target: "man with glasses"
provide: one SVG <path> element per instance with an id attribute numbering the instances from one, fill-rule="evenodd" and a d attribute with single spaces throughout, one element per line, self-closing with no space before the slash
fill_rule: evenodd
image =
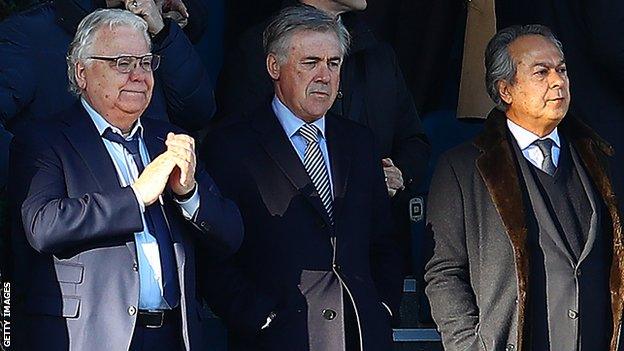
<path id="1" fill-rule="evenodd" d="M 238 210 L 232 202 L 222 198 L 214 182 L 196 162 L 193 139 L 169 123 L 142 116 L 151 100 L 154 81 L 153 71 L 159 67 L 160 57 L 151 53 L 146 22 L 126 10 L 97 10 L 82 21 L 69 50 L 67 61 L 70 90 L 81 98 L 74 107 L 17 133 L 11 148 L 12 182 L 9 187 L 13 208 L 14 309 L 13 338 L 15 350 L 206 350 L 198 319 L 201 306 L 196 291 L 195 252 L 204 259 L 220 261 L 238 249 L 242 239 L 242 225 Z"/>

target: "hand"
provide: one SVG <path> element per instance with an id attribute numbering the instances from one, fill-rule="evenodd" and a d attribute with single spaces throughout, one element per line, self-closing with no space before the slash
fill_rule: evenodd
<path id="1" fill-rule="evenodd" d="M 165 0 L 165 1 L 162 7 L 163 18 L 168 18 L 174 21 L 183 29 L 188 23 L 188 19 L 189 15 L 188 10 L 182 0 Z"/>
<path id="2" fill-rule="evenodd" d="M 384 169 L 385 180 L 388 191 L 389 196 L 392 197 L 400 190 L 404 190 L 404 182 L 402 176 L 402 172 L 394 165 L 393 161 L 389 158 L 383 158 L 382 161 L 383 171 Z"/>
<path id="3" fill-rule="evenodd" d="M 171 173 L 169 177 L 168 184 L 171 189 L 176 195 L 183 196 L 188 194 L 196 186 L 195 175 L 196 162 L 195 147 L 195 143 L 193 138 L 187 135 L 181 134 L 168 133 L 165 143 L 167 147 L 167 152 L 172 152 L 175 156 L 175 160 L 176 166 Z"/>
<path id="4" fill-rule="evenodd" d="M 173 152 L 167 151 L 157 157 L 149 163 L 134 183 L 133 186 L 145 206 L 148 206 L 155 202 L 162 193 L 174 168 L 177 165 L 176 160 L 177 156 Z"/>
<path id="5" fill-rule="evenodd" d="M 126 9 L 144 19 L 148 25 L 148 31 L 151 35 L 155 35 L 161 31 L 164 26 L 163 17 L 161 13 L 162 7 L 162 0 L 157 0 L 158 3 L 153 0 L 124 0 Z"/>

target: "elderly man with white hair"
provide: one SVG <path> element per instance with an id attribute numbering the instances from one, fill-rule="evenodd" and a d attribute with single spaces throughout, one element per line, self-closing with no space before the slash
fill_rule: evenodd
<path id="1" fill-rule="evenodd" d="M 199 329 L 199 299 L 196 293 L 196 255 L 220 261 L 237 250 L 242 239 L 242 225 L 238 210 L 232 202 L 222 198 L 210 176 L 195 163 L 194 140 L 169 123 L 141 117 L 150 102 L 154 82 L 153 71 L 158 68 L 161 58 L 151 53 L 147 23 L 126 10 L 98 10 L 81 21 L 68 53 L 68 72 L 72 91 L 80 97 L 80 103 L 46 121 L 31 125 L 17 133 L 11 148 L 11 170 L 13 182 L 10 186 L 14 223 L 12 235 L 16 302 L 14 332 L 15 350 L 206 350 Z"/>

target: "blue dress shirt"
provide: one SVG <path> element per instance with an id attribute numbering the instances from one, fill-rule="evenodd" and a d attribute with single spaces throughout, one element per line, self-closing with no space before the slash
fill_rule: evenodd
<path id="1" fill-rule="evenodd" d="M 139 308 L 149 310 L 165 309 L 169 308 L 163 296 L 162 275 L 161 264 L 158 244 L 155 237 L 149 233 L 145 218 L 145 206 L 135 190 L 138 203 L 142 213 L 143 230 L 134 234 L 137 253 L 139 280 Z M 111 158 L 116 169 L 119 181 L 122 187 L 131 186 L 139 176 L 138 168 L 129 152 L 121 145 L 102 137 L 103 142 Z M 93 121 L 101 137 L 105 130 L 110 128 L 116 133 L 121 135 L 128 140 L 138 133 L 139 137 L 139 143 L 140 155 L 144 165 L 149 164 L 150 160 L 148 151 L 143 140 L 143 128 L 139 118 L 128 135 L 123 135 L 122 131 L 108 122 L 83 99 L 81 99 L 82 104 Z M 185 217 L 189 219 L 193 216 L 199 207 L 199 194 L 196 187 L 195 192 L 191 198 L 182 202 L 178 202 Z"/>
<path id="2" fill-rule="evenodd" d="M 307 123 L 299 118 L 282 103 L 277 96 L 274 96 L 272 103 L 272 108 L 291 143 L 302 163 L 304 162 L 305 151 L 307 144 L 305 138 L 298 133 L 299 128 Z M 324 161 L 328 171 L 332 196 L 333 196 L 333 182 L 330 161 L 325 134 L 325 115 L 311 124 L 315 125 L 319 130 L 321 135 L 319 137 L 319 146 L 323 155 Z"/>

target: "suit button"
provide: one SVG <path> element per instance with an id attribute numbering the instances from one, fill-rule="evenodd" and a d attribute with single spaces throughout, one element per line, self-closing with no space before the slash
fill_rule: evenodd
<path id="1" fill-rule="evenodd" d="M 332 265 L 335 270 L 339 271 L 341 270 L 341 266 L 338 264 L 333 263 L 335 264 Z"/>
<path id="2" fill-rule="evenodd" d="M 201 223 L 200 221 L 200 226 L 204 229 L 208 231 L 210 230 L 210 226 L 207 222 L 203 221 Z"/>
<path id="3" fill-rule="evenodd" d="M 336 317 L 337 313 L 333 310 L 331 309 L 324 309 L 322 312 L 323 317 L 327 320 L 332 320 Z"/>
<path id="4" fill-rule="evenodd" d="M 138 265 L 135 261 L 135 264 L 134 262 L 132 268 L 134 271 L 138 271 Z"/>
<path id="5" fill-rule="evenodd" d="M 577 269 L 575 273 L 577 275 L 575 276 L 580 276 L 581 274 L 581 269 L 579 269 L 581 268 Z"/>
<path id="6" fill-rule="evenodd" d="M 511 344 L 507 344 L 509 345 L 506 345 L 506 349 L 504 350 L 509 351 L 513 351 L 515 349 L 515 345 Z"/>
<path id="7" fill-rule="evenodd" d="M 135 315 L 137 311 L 135 306 L 131 306 L 133 305 L 129 306 L 127 311 L 130 316 L 131 316 Z"/>
<path id="8" fill-rule="evenodd" d="M 568 311 L 568 316 L 570 319 L 574 319 L 578 318 L 578 312 L 574 310 L 570 309 Z"/>

